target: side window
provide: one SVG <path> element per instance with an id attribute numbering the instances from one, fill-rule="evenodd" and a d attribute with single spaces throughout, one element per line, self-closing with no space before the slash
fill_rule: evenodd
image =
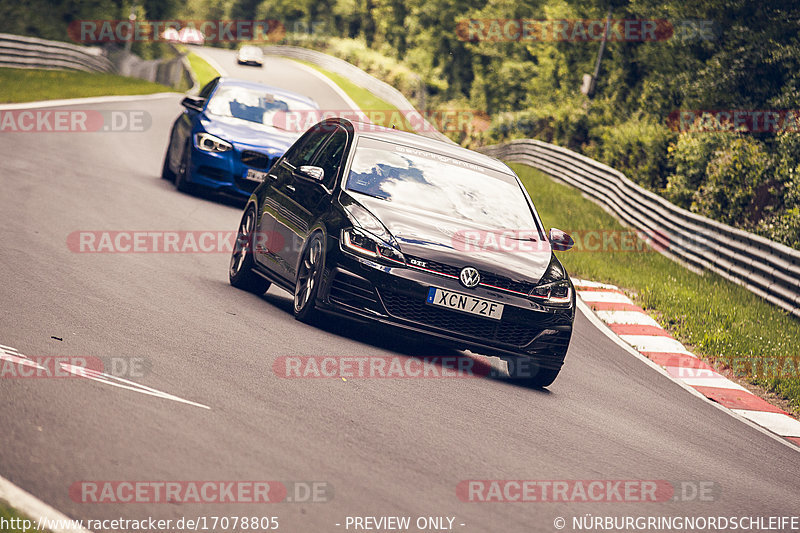
<path id="1" fill-rule="evenodd" d="M 319 148 L 329 136 L 329 130 L 323 129 L 309 131 L 286 153 L 285 160 L 293 166 L 297 167 L 305 165 L 309 165 L 314 155 Z"/>
<path id="2" fill-rule="evenodd" d="M 345 130 L 341 128 L 337 128 L 326 145 L 322 149 L 317 156 L 314 165 L 321 167 L 324 171 L 323 183 L 326 188 L 332 189 L 335 183 L 341 164 L 344 151 L 347 145 L 348 136 Z"/>

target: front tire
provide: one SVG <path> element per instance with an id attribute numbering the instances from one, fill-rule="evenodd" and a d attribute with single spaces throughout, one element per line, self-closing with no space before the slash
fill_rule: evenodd
<path id="1" fill-rule="evenodd" d="M 175 179 L 175 173 L 170 169 L 169 160 L 170 162 L 171 153 L 170 146 L 168 146 L 165 156 L 161 174 L 161 178 L 168 181 L 173 182 Z"/>
<path id="2" fill-rule="evenodd" d="M 508 381 L 517 385 L 530 388 L 545 388 L 552 384 L 560 373 L 560 369 L 542 368 L 535 360 L 523 355 L 515 357 L 504 357 L 509 367 L 509 374 Z"/>
<path id="3" fill-rule="evenodd" d="M 315 303 L 321 282 L 324 268 L 324 257 L 325 253 L 322 236 L 317 232 L 311 239 L 305 249 L 298 270 L 294 295 L 294 315 L 297 320 L 308 323 L 313 322 L 318 313 Z"/>
<path id="4" fill-rule="evenodd" d="M 239 226 L 237 237 L 231 259 L 229 270 L 229 281 L 232 286 L 259 295 L 264 294 L 272 284 L 254 272 L 255 235 L 256 213 L 252 205 L 246 209 Z"/>
<path id="5" fill-rule="evenodd" d="M 175 176 L 174 181 L 177 190 L 184 192 L 190 192 L 192 188 L 192 185 L 189 181 L 189 176 L 191 165 L 191 142 L 187 142 L 181 158 L 181 162 L 178 171 Z"/>

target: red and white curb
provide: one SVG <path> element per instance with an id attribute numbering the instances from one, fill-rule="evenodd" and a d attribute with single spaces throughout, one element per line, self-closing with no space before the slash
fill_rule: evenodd
<path id="1" fill-rule="evenodd" d="M 641 354 L 665 370 L 672 379 L 692 388 L 708 399 L 795 444 L 800 446 L 800 422 L 787 413 L 718 373 L 711 367 L 685 348 L 616 286 L 577 279 L 573 279 L 578 295 L 612 331 Z"/>

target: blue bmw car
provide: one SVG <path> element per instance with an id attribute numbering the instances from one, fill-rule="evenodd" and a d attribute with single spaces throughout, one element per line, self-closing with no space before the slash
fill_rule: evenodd
<path id="1" fill-rule="evenodd" d="M 286 120 L 279 117 L 292 113 L 302 115 L 313 114 L 320 109 L 313 100 L 301 95 L 259 83 L 229 78 L 216 78 L 207 84 L 196 97 L 186 96 L 181 103 L 184 109 L 173 125 L 162 169 L 162 178 L 172 181 L 179 190 L 186 191 L 198 186 L 220 193 L 247 198 L 265 178 L 270 167 L 302 133 L 295 128 L 285 128 Z"/>

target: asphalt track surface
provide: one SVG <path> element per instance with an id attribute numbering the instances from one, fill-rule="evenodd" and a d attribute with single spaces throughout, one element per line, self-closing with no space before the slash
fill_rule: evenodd
<path id="1" fill-rule="evenodd" d="M 227 253 L 77 254 L 66 246 L 67 235 L 78 230 L 235 230 L 241 209 L 224 201 L 180 193 L 159 177 L 169 127 L 180 110 L 178 95 L 162 99 L 74 107 L 104 110 L 147 110 L 154 122 L 146 133 L 5 133 L 0 148 L 2 191 L 0 198 L 0 342 L 30 356 L 79 356 L 145 358 L 148 370 L 135 382 L 210 407 L 205 409 L 84 379 L 0 379 L 0 474 L 72 518 L 173 518 L 221 515 L 279 516 L 281 532 L 344 531 L 345 516 L 455 516 L 455 530 L 477 532 L 555 531 L 553 519 L 578 515 L 772 516 L 798 512 L 800 454 L 706 403 L 631 356 L 579 314 L 564 370 L 549 390 L 533 390 L 490 379 L 283 379 L 275 376 L 271 367 L 277 357 L 292 355 L 452 355 L 423 342 L 337 319 L 318 329 L 293 320 L 289 295 L 275 288 L 261 298 L 232 288 L 227 281 Z M 71 500 L 68 487 L 80 480 L 246 480 L 325 481 L 334 488 L 332 501 L 312 504 L 88 504 Z M 721 490 L 714 502 L 619 503 L 466 503 L 456 497 L 456 484 L 467 479 L 714 481 Z M 212 52 L 230 75 L 263 80 L 310 94 L 324 108 L 342 109 L 343 101 L 326 86 L 286 60 L 268 59 L 264 69 L 236 66 L 231 52 Z"/>

